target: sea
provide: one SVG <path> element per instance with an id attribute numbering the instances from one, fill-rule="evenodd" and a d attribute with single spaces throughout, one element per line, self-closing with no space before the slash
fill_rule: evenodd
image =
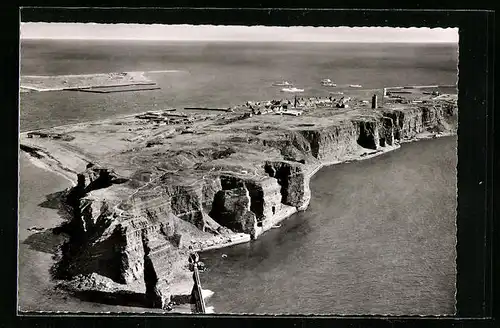
<path id="1" fill-rule="evenodd" d="M 320 170 L 311 181 L 312 199 L 308 209 L 287 219 L 279 229 L 273 229 L 253 242 L 203 253 L 199 256 L 209 269 L 201 274 L 202 286 L 215 292 L 207 302 L 218 313 L 265 313 L 336 314 L 453 315 L 455 310 L 456 180 L 456 136 L 402 145 L 401 149 L 365 161 L 331 166 Z M 285 96 L 273 82 L 287 80 L 304 89 L 304 96 L 327 96 L 329 91 L 318 83 L 326 77 L 341 85 L 359 84 L 366 88 L 381 88 L 385 86 L 453 84 L 457 82 L 458 44 L 382 43 L 200 42 L 54 40 L 21 40 L 21 75 L 47 75 L 82 74 L 134 71 L 175 71 L 150 74 L 162 89 L 149 91 L 97 94 L 66 91 L 56 92 L 22 93 L 20 101 L 20 130 L 25 131 L 158 109 L 192 107 L 227 107 L 251 100 L 281 99 Z M 59 222 L 57 211 L 42 209 L 43 199 L 68 183 L 33 165 L 23 154 L 20 161 L 20 244 L 19 303 L 21 309 L 61 310 L 60 297 L 47 298 L 50 279 L 38 279 L 38 293 L 29 282 L 38 275 L 48 275 L 48 265 L 36 267 L 37 251 L 50 261 L 46 250 L 28 243 L 30 236 L 25 230 L 28 225 Z M 103 306 L 64 297 L 66 304 L 93 312 L 105 310 Z M 106 311 L 123 311 L 124 307 L 106 305 Z"/>

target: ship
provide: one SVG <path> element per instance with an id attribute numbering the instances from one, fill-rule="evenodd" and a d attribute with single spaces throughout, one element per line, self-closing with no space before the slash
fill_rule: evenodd
<path id="1" fill-rule="evenodd" d="M 362 88 L 362 86 L 358 84 L 353 84 L 349 85 L 351 88 Z"/>
<path id="2" fill-rule="evenodd" d="M 294 87 L 290 87 L 288 88 L 284 88 L 280 90 L 283 92 L 304 92 L 304 89 L 302 89 Z"/>
<path id="3" fill-rule="evenodd" d="M 273 86 L 292 86 L 293 84 L 287 81 L 279 81 L 281 82 L 277 82 L 273 83 Z"/>
<path id="4" fill-rule="evenodd" d="M 330 79 L 323 79 L 321 82 L 322 86 L 334 87 L 338 86 Z"/>

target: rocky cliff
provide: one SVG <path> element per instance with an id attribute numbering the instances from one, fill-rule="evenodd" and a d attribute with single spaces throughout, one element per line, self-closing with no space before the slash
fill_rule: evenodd
<path id="1" fill-rule="evenodd" d="M 255 238 L 285 217 L 296 211 L 306 210 L 311 198 L 309 183 L 310 175 L 322 165 L 355 158 L 374 152 L 392 149 L 400 142 L 414 138 L 425 132 L 456 132 L 457 103 L 437 102 L 401 107 L 357 110 L 349 114 L 311 113 L 300 118 L 275 119 L 271 116 L 259 116 L 222 120 L 218 118 L 208 123 L 206 119 L 190 128 L 201 133 L 196 136 L 181 133 L 158 141 L 160 133 L 153 134 L 158 143 L 152 146 L 123 149 L 99 165 L 89 164 L 84 172 L 77 175 L 77 185 L 68 192 L 67 202 L 74 218 L 69 224 L 70 240 L 65 246 L 63 259 L 58 268 L 59 277 L 67 279 L 83 275 L 100 274 L 119 284 L 143 288 L 152 307 L 163 307 L 170 300 L 172 284 L 179 279 L 188 277 L 187 258 L 188 246 L 198 248 L 231 242 L 239 232 Z M 114 124 L 119 128 L 123 125 L 133 132 L 133 122 Z"/>

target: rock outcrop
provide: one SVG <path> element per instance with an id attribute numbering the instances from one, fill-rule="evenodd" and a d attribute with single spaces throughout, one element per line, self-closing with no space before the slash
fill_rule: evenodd
<path id="1" fill-rule="evenodd" d="M 235 231 L 248 233 L 254 236 L 257 222 L 255 213 L 251 211 L 251 200 L 249 192 L 245 185 L 243 185 L 228 189 L 219 191 L 215 196 L 212 208 L 210 215 L 219 223 Z"/>
<path id="2" fill-rule="evenodd" d="M 383 117 L 382 120 L 380 127 L 379 138 L 379 145 L 380 147 L 384 147 L 387 145 L 391 146 L 394 145 L 394 123 L 391 117 Z"/>
<path id="3" fill-rule="evenodd" d="M 369 149 L 377 149 L 380 143 L 379 138 L 379 123 L 375 120 L 366 120 L 362 121 L 356 121 L 358 138 L 357 137 L 357 142 L 361 147 Z"/>
<path id="4" fill-rule="evenodd" d="M 310 197 L 309 181 L 304 170 L 304 164 L 283 161 L 275 162 L 269 161 L 265 163 L 264 168 L 267 174 L 271 177 L 275 178 L 280 186 L 281 200 L 282 204 L 293 206 L 301 210 L 305 209 L 309 203 Z"/>

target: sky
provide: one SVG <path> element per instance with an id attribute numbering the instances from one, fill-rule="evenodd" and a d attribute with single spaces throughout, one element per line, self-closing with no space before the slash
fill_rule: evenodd
<path id="1" fill-rule="evenodd" d="M 381 27 L 321 27 L 301 26 L 283 27 L 261 26 L 235 26 L 201 25 L 117 24 L 69 23 L 21 23 L 21 39 L 75 39 L 158 40 L 181 41 L 265 41 L 306 42 L 430 42 L 449 42 L 458 43 L 458 28 L 403 28 Z"/>

